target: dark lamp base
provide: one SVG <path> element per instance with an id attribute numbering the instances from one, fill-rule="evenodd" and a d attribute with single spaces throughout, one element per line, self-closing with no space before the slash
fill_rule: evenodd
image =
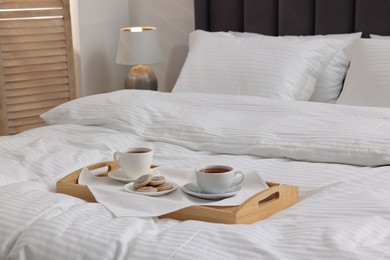
<path id="1" fill-rule="evenodd" d="M 128 89 L 135 89 L 152 90 L 156 91 L 158 86 L 156 77 L 152 70 L 149 66 L 143 65 L 135 65 L 130 68 L 127 77 L 125 81 L 125 88 Z"/>

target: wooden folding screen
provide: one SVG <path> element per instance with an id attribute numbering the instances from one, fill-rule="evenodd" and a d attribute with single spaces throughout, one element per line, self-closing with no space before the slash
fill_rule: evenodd
<path id="1" fill-rule="evenodd" d="M 69 0 L 0 0 L 0 135 L 15 134 L 25 130 L 44 125 L 45 124 L 38 116 L 47 110 L 76 97 L 75 83 Z"/>

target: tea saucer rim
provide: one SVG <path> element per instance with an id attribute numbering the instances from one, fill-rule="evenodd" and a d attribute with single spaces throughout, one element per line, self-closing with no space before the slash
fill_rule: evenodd
<path id="1" fill-rule="evenodd" d="M 216 200 L 217 199 L 221 199 L 231 197 L 238 193 L 242 188 L 242 185 L 238 185 L 234 186 L 228 191 L 224 193 L 219 193 L 215 194 L 199 192 L 192 190 L 187 186 L 191 185 L 194 185 L 198 187 L 200 189 L 196 182 L 189 182 L 182 186 L 182 190 L 189 195 L 204 199 L 212 199 Z"/>

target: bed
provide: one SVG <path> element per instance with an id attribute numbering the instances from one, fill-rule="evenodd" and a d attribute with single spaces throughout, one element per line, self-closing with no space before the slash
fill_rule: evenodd
<path id="1" fill-rule="evenodd" d="M 194 0 L 196 30 L 190 35 L 190 51 L 173 93 L 132 90 L 124 90 L 80 98 L 61 105 L 41 115 L 49 126 L 32 129 L 18 135 L 0 137 L 0 259 L 330 259 L 390 259 L 390 135 L 390 115 L 387 86 L 390 81 L 388 61 L 389 49 L 385 35 L 390 35 L 390 0 Z M 229 164 L 248 174 L 256 173 L 268 182 L 291 184 L 299 187 L 299 202 L 267 219 L 251 224 L 221 224 L 190 220 L 180 221 L 175 219 L 128 215 L 125 207 L 117 212 L 105 204 L 88 202 L 75 197 L 55 192 L 55 182 L 72 172 L 88 165 L 112 160 L 114 151 L 127 146 L 147 146 L 154 150 L 153 161 L 161 170 L 191 176 L 195 167 L 210 164 Z M 326 90 L 312 97 L 318 89 L 319 79 L 333 60 L 335 67 L 330 67 L 337 86 L 328 92 L 329 80 L 320 81 Z M 345 34 L 341 39 L 337 36 L 307 36 Z M 361 35 L 366 38 L 373 36 L 381 39 L 360 39 Z M 262 55 L 260 59 L 252 58 L 257 54 Z M 250 67 L 244 64 L 250 59 Z"/>

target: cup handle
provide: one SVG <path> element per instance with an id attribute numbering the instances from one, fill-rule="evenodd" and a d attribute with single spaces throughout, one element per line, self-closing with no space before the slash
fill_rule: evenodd
<path id="1" fill-rule="evenodd" d="M 236 186 L 242 183 L 244 179 L 244 175 L 243 173 L 238 171 L 238 173 L 237 171 L 234 175 L 234 179 L 236 175 L 240 174 L 241 176 L 238 180 L 234 180 L 232 185 L 233 186 L 231 187 Z"/>
<path id="2" fill-rule="evenodd" d="M 118 151 L 114 153 L 113 157 L 115 162 L 119 164 L 119 159 L 118 155 L 119 157 L 119 152 Z"/>

